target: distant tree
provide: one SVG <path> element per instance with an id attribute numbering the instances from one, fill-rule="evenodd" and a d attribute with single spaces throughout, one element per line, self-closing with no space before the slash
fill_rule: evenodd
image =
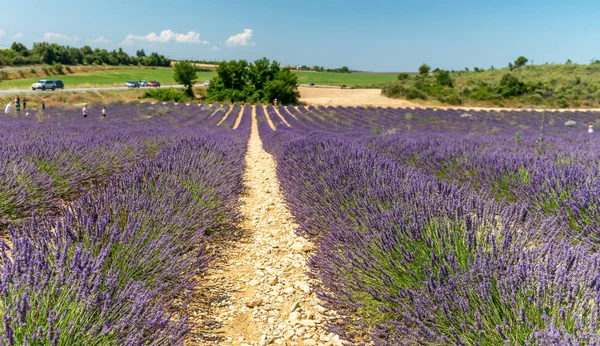
<path id="1" fill-rule="evenodd" d="M 514 66 L 513 64 L 509 62 L 508 66 L 511 72 L 512 71 L 513 71 L 515 67 Z"/>
<path id="2" fill-rule="evenodd" d="M 439 85 L 449 87 L 453 87 L 453 80 L 449 72 L 444 70 L 441 70 L 436 73 L 436 80 Z"/>
<path id="3" fill-rule="evenodd" d="M 29 51 L 26 46 L 21 43 L 15 42 L 13 42 L 10 48 L 12 50 L 21 55 L 25 57 L 29 56 Z"/>
<path id="4" fill-rule="evenodd" d="M 490 70 L 495 70 L 495 66 L 494 68 L 493 64 L 490 68 Z"/>
<path id="5" fill-rule="evenodd" d="M 431 68 L 430 66 L 424 63 L 419 68 L 419 73 L 421 76 L 425 76 L 430 73 Z"/>
<path id="6" fill-rule="evenodd" d="M 514 63 L 514 66 L 518 68 L 521 67 L 525 66 L 528 62 L 529 61 L 526 57 L 522 56 L 521 56 L 517 58 Z"/>
<path id="7" fill-rule="evenodd" d="M 196 81 L 197 75 L 197 71 L 195 67 L 190 63 L 186 61 L 181 61 L 174 65 L 174 80 L 179 83 L 185 86 L 186 89 L 185 92 L 188 97 L 194 97 L 193 91 L 192 87 Z"/>
<path id="8" fill-rule="evenodd" d="M 281 105 L 295 104 L 298 102 L 299 94 L 297 87 L 297 75 L 288 68 L 285 68 L 278 72 L 274 79 L 266 83 L 264 90 L 268 102 L 272 102 L 276 98 Z"/>
<path id="9" fill-rule="evenodd" d="M 146 57 L 146 53 L 145 53 L 144 49 L 141 49 L 136 51 L 136 55 L 138 58 L 142 58 Z"/>
<path id="10" fill-rule="evenodd" d="M 572 64 L 572 63 L 571 59 L 568 59 L 565 64 L 568 65 Z"/>
<path id="11" fill-rule="evenodd" d="M 501 80 L 500 83 L 499 93 L 505 97 L 512 96 L 521 96 L 527 92 L 527 87 L 525 83 L 521 81 L 516 77 L 511 74 L 505 74 Z"/>
<path id="12" fill-rule="evenodd" d="M 469 72 L 471 70 L 467 67 L 464 68 L 465 72 Z"/>
<path id="13" fill-rule="evenodd" d="M 408 80 L 409 78 L 409 74 L 404 72 L 399 74 L 398 73 L 397 79 L 401 81 Z"/>

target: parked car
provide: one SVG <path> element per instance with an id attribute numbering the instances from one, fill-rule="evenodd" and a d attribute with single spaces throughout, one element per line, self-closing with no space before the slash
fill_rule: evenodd
<path id="1" fill-rule="evenodd" d="M 55 81 L 51 80 L 39 80 L 39 81 L 31 85 L 32 90 L 36 90 L 39 89 L 44 90 L 48 89 L 55 90 L 57 86 L 56 85 Z"/>
<path id="2" fill-rule="evenodd" d="M 148 86 L 148 82 L 145 80 L 143 80 L 139 82 L 141 88 L 142 87 L 146 87 Z"/>
<path id="3" fill-rule="evenodd" d="M 56 84 L 56 88 L 64 89 L 64 83 L 60 80 L 54 80 L 55 84 Z"/>
<path id="4" fill-rule="evenodd" d="M 126 87 L 133 88 L 139 88 L 140 86 L 139 82 L 135 81 L 127 81 L 125 84 Z"/>
<path id="5" fill-rule="evenodd" d="M 204 84 L 204 86 L 208 87 L 210 85 L 210 81 L 205 81 Z"/>
<path id="6" fill-rule="evenodd" d="M 310 86 L 315 86 L 315 83 L 310 83 Z"/>
<path id="7" fill-rule="evenodd" d="M 151 80 L 153 81 L 149 81 L 147 85 L 149 87 L 160 87 L 160 82 L 159 82 L 155 80 Z"/>

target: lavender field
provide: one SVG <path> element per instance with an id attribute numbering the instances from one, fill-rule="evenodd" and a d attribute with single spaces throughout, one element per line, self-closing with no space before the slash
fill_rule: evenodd
<path id="1" fill-rule="evenodd" d="M 323 107 L 278 107 L 257 108 L 260 133 L 266 150 L 277 158 L 277 172 L 287 204 L 300 226 L 298 232 L 320 244 L 309 260 L 312 275 L 323 284 L 314 288 L 325 306 L 338 314 L 337 321 L 326 327 L 353 344 L 373 342 L 378 345 L 458 344 L 463 345 L 599 345 L 600 258 L 596 250 L 600 244 L 600 156 L 600 141 L 586 127 L 600 119 L 600 113 L 484 111 Z M 269 116 L 275 130 L 266 121 Z"/>
<path id="2" fill-rule="evenodd" d="M 94 114 L 94 107 L 86 120 L 74 111 L 54 110 L 21 118 L 0 117 L 0 218 L 7 243 L 3 244 L 0 277 L 0 309 L 2 316 L 2 345 L 162 345 L 181 344 L 191 328 L 185 309 L 195 277 L 209 262 L 203 247 L 212 234 L 230 229 L 237 218 L 237 201 L 242 188 L 243 160 L 249 134 L 251 109 L 235 106 L 235 113 L 219 105 L 133 105 L 113 105 L 106 119 Z M 217 127 L 215 119 L 221 119 L 226 113 L 241 120 L 237 129 L 232 131 L 233 120 L 226 119 Z"/>
<path id="3" fill-rule="evenodd" d="M 585 345 L 600 344 L 600 202 L 600 142 L 587 126 L 600 120 L 600 113 L 584 112 L 482 111 L 348 107 L 302 107 L 136 103 L 109 106 L 107 118 L 100 117 L 100 108 L 92 106 L 87 119 L 77 111 L 54 109 L 19 117 L 0 115 L 0 230 L 4 239 L 0 253 L 0 345 L 179 345 L 185 343 L 197 321 L 188 307 L 198 279 L 214 260 L 206 249 L 216 235 L 234 231 L 240 219 L 240 199 L 244 190 L 245 159 L 254 120 L 264 149 L 275 158 L 280 190 L 298 226 L 296 233 L 316 244 L 308 256 L 312 289 L 331 318 L 319 325 L 351 344 L 405 345 Z"/>

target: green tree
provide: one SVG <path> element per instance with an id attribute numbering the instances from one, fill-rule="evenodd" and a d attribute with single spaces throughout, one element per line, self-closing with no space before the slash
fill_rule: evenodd
<path id="1" fill-rule="evenodd" d="M 24 57 L 30 56 L 29 55 L 29 51 L 26 46 L 21 43 L 15 42 L 13 42 L 10 48 L 12 50 Z"/>
<path id="2" fill-rule="evenodd" d="M 409 74 L 404 72 L 399 74 L 398 73 L 397 79 L 401 81 L 408 80 L 409 78 Z"/>
<path id="3" fill-rule="evenodd" d="M 297 87 L 297 75 L 288 68 L 284 68 L 278 73 L 273 80 L 269 81 L 265 86 L 265 101 L 270 103 L 276 98 L 280 104 L 284 105 L 291 104 L 295 104 L 298 102 L 299 94 Z"/>
<path id="4" fill-rule="evenodd" d="M 436 80 L 439 85 L 449 87 L 453 87 L 453 80 L 449 72 L 444 70 L 441 70 L 436 73 Z"/>
<path id="5" fill-rule="evenodd" d="M 528 62 L 529 61 L 526 57 L 522 56 L 521 56 L 517 58 L 514 63 L 514 66 L 518 68 L 521 67 L 525 66 Z"/>
<path id="6" fill-rule="evenodd" d="M 185 92 L 188 97 L 194 97 L 194 95 L 192 87 L 196 81 L 197 75 L 197 71 L 195 67 L 190 63 L 186 61 L 181 61 L 174 65 L 174 80 L 179 83 L 185 86 Z"/>
<path id="7" fill-rule="evenodd" d="M 136 56 L 141 59 L 142 58 L 146 57 L 146 53 L 145 53 L 144 49 L 140 49 L 142 50 L 137 50 L 136 52 Z"/>
<path id="8" fill-rule="evenodd" d="M 500 83 L 499 93 L 506 97 L 513 96 L 521 96 L 527 92 L 527 87 L 525 83 L 521 81 L 516 77 L 510 74 L 505 74 L 501 80 Z"/>
<path id="9" fill-rule="evenodd" d="M 254 88 L 259 90 L 265 87 L 266 83 L 274 79 L 277 74 L 280 70 L 280 64 L 274 61 L 272 63 L 268 58 L 263 58 L 255 61 L 249 66 L 248 73 L 248 77 L 250 82 L 254 87 Z"/>
<path id="10" fill-rule="evenodd" d="M 431 68 L 430 66 L 424 63 L 419 68 L 419 73 L 421 76 L 425 76 L 430 73 Z"/>

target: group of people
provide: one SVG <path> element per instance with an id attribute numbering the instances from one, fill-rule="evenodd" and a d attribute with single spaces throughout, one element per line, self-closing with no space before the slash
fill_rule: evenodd
<path id="1" fill-rule="evenodd" d="M 21 110 L 21 101 L 18 95 L 17 95 L 14 100 L 15 106 L 15 111 L 17 115 L 19 115 Z M 6 106 L 5 109 L 5 114 L 10 114 L 12 111 L 12 105 L 10 101 Z M 82 114 L 84 118 L 87 118 L 88 112 L 87 104 L 83 106 L 82 110 Z M 106 116 L 106 106 L 102 106 L 101 114 L 104 119 Z M 23 109 L 25 110 L 27 106 L 27 102 L 25 98 L 23 98 Z M 45 111 L 45 104 L 43 100 L 41 102 L 41 109 Z"/>
<path id="2" fill-rule="evenodd" d="M 88 114 L 88 111 L 87 104 L 85 104 L 82 109 L 82 114 L 84 118 L 87 118 Z M 103 104 L 101 112 L 103 118 L 107 117 L 106 116 L 106 108 Z"/>
<path id="3" fill-rule="evenodd" d="M 16 114 L 20 114 L 21 108 L 21 101 L 19 96 L 17 95 L 14 100 L 15 106 L 14 105 Z M 12 112 L 12 105 L 10 102 L 6 105 L 5 110 L 5 114 L 8 114 Z M 23 105 L 23 109 L 24 111 L 27 107 L 27 102 L 26 98 L 23 98 L 22 105 Z M 43 100 L 41 104 L 43 110 L 44 108 L 45 110 L 45 105 Z"/>

